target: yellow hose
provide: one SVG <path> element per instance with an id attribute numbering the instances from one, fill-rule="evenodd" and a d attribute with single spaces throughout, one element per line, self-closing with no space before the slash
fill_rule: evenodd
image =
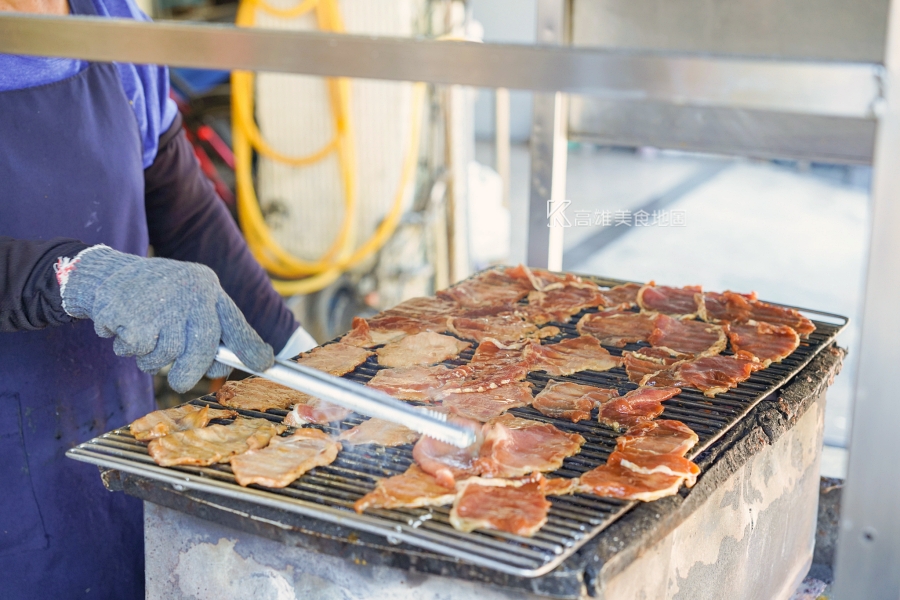
<path id="1" fill-rule="evenodd" d="M 253 118 L 253 73 L 235 71 L 232 75 L 233 99 L 233 136 L 238 198 L 238 215 L 252 253 L 271 275 L 289 280 L 272 280 L 276 290 L 285 295 L 309 293 L 320 290 L 338 279 L 345 270 L 354 266 L 381 248 L 394 232 L 402 215 L 404 193 L 415 174 L 417 162 L 422 103 L 424 99 L 425 84 L 416 84 L 413 96 L 413 121 L 409 146 L 402 170 L 400 185 L 391 209 L 371 237 L 356 250 L 352 249 L 357 197 L 355 140 L 350 115 L 350 83 L 346 78 L 326 79 L 335 130 L 335 137 L 317 152 L 304 157 L 289 157 L 275 150 L 263 138 Z M 274 239 L 262 215 L 252 182 L 252 153 L 254 149 L 261 154 L 279 162 L 293 166 L 305 166 L 316 162 L 336 151 L 340 167 L 344 192 L 345 217 L 340 230 L 331 247 L 316 261 L 305 261 L 292 256 Z M 278 9 L 261 0 L 241 0 L 236 23 L 240 26 L 253 26 L 255 22 L 255 8 L 282 18 L 295 18 L 315 9 L 319 27 L 324 30 L 345 31 L 344 26 L 336 0 L 305 0 L 291 9 Z"/>

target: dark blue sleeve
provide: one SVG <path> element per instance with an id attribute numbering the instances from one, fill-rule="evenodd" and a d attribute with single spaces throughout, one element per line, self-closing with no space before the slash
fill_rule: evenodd
<path id="1" fill-rule="evenodd" d="M 64 311 L 59 287 L 53 266 L 61 256 L 72 258 L 89 246 L 76 240 L 59 238 L 48 240 L 23 240 L 0 236 L 0 332 L 9 332 L 41 329 L 48 326 L 71 322 L 75 320 Z"/>
<path id="2" fill-rule="evenodd" d="M 242 311 L 250 324 L 277 353 L 282 349 L 298 325 L 260 266 L 253 256 L 230 214 L 203 173 L 181 126 L 179 115 L 168 131 L 160 138 L 159 149 L 152 165 L 145 170 L 146 210 L 151 244 L 157 256 L 205 264 L 216 272 L 224 289 Z"/>

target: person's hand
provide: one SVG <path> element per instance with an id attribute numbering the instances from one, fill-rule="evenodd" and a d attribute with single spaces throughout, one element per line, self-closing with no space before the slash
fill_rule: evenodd
<path id="1" fill-rule="evenodd" d="M 204 374 L 212 378 L 226 376 L 231 369 L 213 360 L 220 340 L 239 357 L 242 362 L 255 371 L 265 371 L 274 363 L 273 351 L 249 325 L 239 309 L 223 290 L 214 272 L 204 265 L 160 258 L 145 258 L 119 252 L 104 246 L 88 248 L 67 265 L 65 275 L 59 278 L 64 309 L 73 317 L 93 319 L 96 333 L 102 337 L 115 337 L 113 349 L 117 356 L 137 356 L 137 365 L 143 371 L 153 373 L 174 362 L 168 374 L 169 385 L 180 394 L 192 388 Z"/>

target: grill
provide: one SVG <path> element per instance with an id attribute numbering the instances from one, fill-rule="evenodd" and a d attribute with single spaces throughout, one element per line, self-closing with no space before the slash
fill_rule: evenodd
<path id="1" fill-rule="evenodd" d="M 377 479 L 403 473 L 412 463 L 411 445 L 392 448 L 362 446 L 343 450 L 331 465 L 312 470 L 285 489 L 275 490 L 254 486 L 243 488 L 236 483 L 228 465 L 165 468 L 157 466 L 148 455 L 145 444 L 136 441 L 125 427 L 101 436 L 68 451 L 70 458 L 148 478 L 172 486 L 176 491 L 197 490 L 303 515 L 383 536 L 391 544 L 405 543 L 505 573 L 525 577 L 536 577 L 551 571 L 595 535 L 605 529 L 637 503 L 581 494 L 552 498 L 548 521 L 532 539 L 494 531 L 458 532 L 449 523 L 449 507 L 368 511 L 358 516 L 352 509 L 353 502 L 373 489 Z M 848 321 L 845 317 L 799 308 L 815 322 L 816 329 L 790 357 L 757 373 L 734 389 L 710 399 L 697 391 L 687 390 L 667 402 L 661 418 L 683 421 L 697 433 L 701 441 L 687 457 L 696 458 L 758 403 L 784 384 L 832 342 Z M 554 476 L 575 477 L 604 463 L 615 446 L 616 432 L 591 420 L 575 423 L 546 417 L 529 406 L 509 411 L 517 416 L 551 423 L 562 430 L 581 434 L 587 441 L 578 455 L 568 458 Z M 621 367 L 601 373 L 587 371 L 553 379 L 619 389 L 621 394 L 636 388 Z M 380 368 L 374 356 L 345 377 L 361 382 L 368 381 Z M 559 336 L 545 340 L 546 344 L 578 336 L 574 323 L 590 309 L 574 317 L 570 324 L 551 323 L 561 329 Z M 358 424 L 366 418 L 353 414 L 345 421 L 320 428 L 333 435 Z M 266 413 L 242 410 L 241 414 L 279 422 L 288 412 L 273 410 Z M 532 372 L 527 378 L 539 393 L 550 379 L 544 372 Z M 475 349 L 470 348 L 456 359 L 445 361 L 449 366 L 468 363 Z M 194 400 L 192 404 L 219 407 L 213 395 Z M 623 348 L 606 348 L 617 356 L 646 344 L 630 344 Z M 586 277 L 606 287 L 622 284 L 620 280 Z"/>

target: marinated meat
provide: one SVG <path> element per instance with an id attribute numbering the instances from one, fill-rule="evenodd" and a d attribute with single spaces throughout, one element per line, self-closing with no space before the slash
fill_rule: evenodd
<path id="1" fill-rule="evenodd" d="M 406 367 L 416 365 L 425 365 L 437 363 L 456 356 L 463 350 L 469 347 L 470 343 L 461 341 L 453 337 L 432 332 L 420 332 L 390 343 L 376 351 L 379 364 L 389 367 Z"/>
<path id="2" fill-rule="evenodd" d="M 695 320 L 684 320 L 676 319 L 660 313 L 655 320 L 655 329 L 647 341 L 654 347 L 665 348 L 674 352 L 691 354 L 698 357 L 716 355 L 723 351 L 727 345 L 727 340 L 723 327 Z"/>
<path id="3" fill-rule="evenodd" d="M 308 402 L 310 396 L 262 378 L 249 378 L 244 380 L 227 382 L 216 392 L 216 399 L 219 404 L 232 408 L 264 412 L 269 409 L 289 409 L 295 404 Z"/>
<path id="4" fill-rule="evenodd" d="M 415 334 L 424 331 L 432 331 L 438 333 L 446 331 L 447 318 L 460 310 L 460 305 L 451 299 L 436 297 L 418 297 L 406 301 L 369 319 L 368 323 L 373 339 L 378 343 L 385 343 L 389 341 L 391 336 L 397 337 L 399 332 L 403 335 Z"/>
<path id="5" fill-rule="evenodd" d="M 450 514 L 450 522 L 456 530 L 467 532 L 479 529 L 504 531 L 516 535 L 530 537 L 534 535 L 546 521 L 551 504 L 546 498 L 539 482 L 520 485 L 510 485 L 506 482 L 473 478 L 466 481 L 464 489 L 457 497 Z"/>
<path id="6" fill-rule="evenodd" d="M 289 413 L 282 419 L 285 425 L 296 427 L 301 427 L 309 423 L 321 425 L 341 421 L 346 418 L 353 412 L 349 409 L 314 397 L 305 395 L 303 401 L 297 403 Z"/>
<path id="7" fill-rule="evenodd" d="M 368 322 L 363 317 L 354 317 L 352 323 L 352 329 L 341 338 L 340 342 L 345 344 L 363 348 L 370 348 L 400 339 L 407 335 L 405 330 L 401 329 L 391 330 L 372 330 Z"/>
<path id="8" fill-rule="evenodd" d="M 138 441 L 147 441 L 167 435 L 173 432 L 205 427 L 213 419 L 227 419 L 237 417 L 238 413 L 232 410 L 212 409 L 208 406 L 187 405 L 161 410 L 154 411 L 132 422 L 129 430 Z"/>
<path id="9" fill-rule="evenodd" d="M 529 293 L 528 298 L 529 305 L 538 309 L 541 314 L 545 314 L 550 320 L 563 323 L 568 322 L 571 317 L 584 309 L 606 305 L 606 298 L 596 285 L 585 283 L 570 285 L 547 291 L 533 291 Z"/>
<path id="10" fill-rule="evenodd" d="M 702 288 L 698 286 L 687 286 L 683 288 L 679 288 L 664 286 L 656 286 L 651 282 L 642 287 L 637 296 L 637 302 L 643 311 L 688 317 L 695 317 L 703 311 L 703 301 Z"/>
<path id="11" fill-rule="evenodd" d="M 704 293 L 704 310 L 700 315 L 703 320 L 712 323 L 742 322 L 750 319 L 751 301 L 756 299 L 755 293 L 749 294 L 741 294 L 728 291 L 723 293 L 709 292 Z"/>
<path id="12" fill-rule="evenodd" d="M 637 305 L 637 295 L 642 286 L 635 283 L 628 283 L 616 286 L 608 290 L 601 291 L 606 299 L 604 305 L 609 307 L 630 308 Z"/>
<path id="13" fill-rule="evenodd" d="M 518 279 L 507 275 L 495 270 L 490 270 L 464 281 L 448 289 L 437 292 L 438 297 L 454 301 L 464 307 L 494 306 L 500 304 L 513 304 L 526 296 L 531 289 L 531 285 L 525 283 Z"/>
<path id="14" fill-rule="evenodd" d="M 484 392 L 460 393 L 449 394 L 441 399 L 441 404 L 448 409 L 450 413 L 481 422 L 485 422 L 504 413 L 510 409 L 530 405 L 533 400 L 530 383 L 523 382 L 504 385 Z"/>
<path id="15" fill-rule="evenodd" d="M 254 484 L 272 488 L 283 488 L 313 468 L 330 464 L 334 461 L 342 445 L 320 430 L 308 428 L 298 430 L 286 437 L 275 436 L 265 448 L 249 451 L 231 458 L 231 467 L 237 482 L 242 486 Z"/>
<path id="16" fill-rule="evenodd" d="M 708 322 L 717 323 L 745 323 L 749 321 L 763 322 L 773 325 L 779 325 L 788 326 L 795 330 L 802 338 L 807 338 L 809 334 L 815 331 L 815 325 L 796 310 L 777 306 L 758 300 L 755 293 L 747 294 L 740 294 L 727 291 L 721 294 L 715 293 L 704 293 L 704 311 L 701 317 Z"/>
<path id="17" fill-rule="evenodd" d="M 358 366 L 366 361 L 367 357 L 374 354 L 362 348 L 338 342 L 315 348 L 299 356 L 296 360 L 297 363 L 307 367 L 314 368 L 332 375 L 341 376 L 354 370 Z"/>
<path id="18" fill-rule="evenodd" d="M 617 451 L 629 454 L 643 454 L 652 455 L 671 454 L 679 456 L 683 456 L 698 443 L 699 439 L 696 433 L 682 422 L 673 420 L 654 420 L 634 425 L 624 435 L 617 438 Z"/>
<path id="19" fill-rule="evenodd" d="M 420 434 L 402 425 L 376 418 L 371 418 L 340 434 L 339 440 L 348 445 L 354 445 L 375 444 L 390 447 L 414 443 L 420 438 Z"/>
<path id="20" fill-rule="evenodd" d="M 451 317 L 448 321 L 448 330 L 462 338 L 481 342 L 487 339 L 494 339 L 503 344 L 517 344 L 529 339 L 537 339 L 545 335 L 549 332 L 543 332 L 533 323 L 526 321 L 521 317 L 511 313 L 488 316 L 483 316 L 474 318 L 464 317 Z M 549 335 L 555 335 L 559 332 L 556 327 Z"/>
<path id="21" fill-rule="evenodd" d="M 528 267 L 521 264 L 516 267 L 507 268 L 504 273 L 508 277 L 515 279 L 522 285 L 527 286 L 535 291 L 543 292 L 562 288 L 566 286 L 594 285 L 573 274 L 555 273 L 546 270 Z"/>
<path id="22" fill-rule="evenodd" d="M 485 392 L 526 379 L 532 361 L 525 355 L 523 350 L 508 346 L 489 338 L 479 345 L 468 364 L 458 367 L 445 377 L 445 381 L 439 395 L 443 396 L 462 393 Z"/>
<path id="23" fill-rule="evenodd" d="M 697 465 L 684 457 L 673 454 L 661 454 L 657 455 L 641 454 L 631 454 L 615 451 L 607 459 L 607 465 L 611 467 L 623 467 L 640 475 L 648 476 L 659 475 L 664 475 L 684 478 L 684 482 L 687 487 L 693 487 L 700 470 Z"/>
<path id="24" fill-rule="evenodd" d="M 413 463 L 403 474 L 381 479 L 376 484 L 375 489 L 358 500 L 354 504 L 354 508 L 359 514 L 370 508 L 411 508 L 429 506 L 440 506 L 452 504 L 457 494 L 455 488 L 448 488 L 438 484 L 434 477 Z"/>
<path id="25" fill-rule="evenodd" d="M 158 465 L 165 466 L 190 465 L 207 466 L 215 463 L 228 462 L 234 456 L 248 451 L 265 447 L 270 441 L 272 437 L 283 432 L 286 427 L 263 419 L 239 418 L 229 425 L 213 425 L 203 428 L 177 432 L 150 441 L 148 448 L 149 454 Z"/>
<path id="26" fill-rule="evenodd" d="M 558 343 L 543 345 L 533 344 L 526 347 L 524 354 L 532 363 L 531 370 L 547 372 L 550 376 L 563 376 L 586 370 L 602 372 L 622 365 L 622 359 L 612 356 L 600 343 L 596 338 L 589 335 L 582 335 L 577 338 L 566 339 Z"/>
<path id="27" fill-rule="evenodd" d="M 486 424 L 484 443 L 476 463 L 476 470 L 484 476 L 502 478 L 519 477 L 536 471 L 545 472 L 556 470 L 562 465 L 563 459 L 578 453 L 585 440 L 582 436 L 561 431 L 551 424 L 515 417 L 507 413 Z"/>
<path id="28" fill-rule="evenodd" d="M 760 301 L 755 300 L 751 302 L 750 320 L 760 322 L 764 322 L 774 326 L 788 326 L 795 330 L 803 339 L 807 338 L 816 328 L 812 321 L 805 317 L 796 310 L 777 306 Z"/>
<path id="29" fill-rule="evenodd" d="M 482 425 L 475 421 L 456 416 L 450 416 L 447 421 L 471 429 L 477 433 L 477 440 L 468 447 L 462 449 L 427 436 L 422 436 L 413 448 L 413 457 L 416 463 L 427 473 L 435 477 L 438 484 L 450 488 L 454 486 L 457 478 L 466 478 L 478 473 L 477 459 L 483 443 Z"/>
<path id="30" fill-rule="evenodd" d="M 659 473 L 649 475 L 638 473 L 620 465 L 603 465 L 581 475 L 577 489 L 579 491 L 605 497 L 617 498 L 627 500 L 653 501 L 663 497 L 676 494 L 685 478 L 681 476 L 672 476 Z"/>
<path id="31" fill-rule="evenodd" d="M 761 362 L 736 356 L 720 356 L 705 357 L 679 363 L 665 370 L 645 376 L 641 383 L 642 385 L 663 387 L 670 386 L 691 387 L 702 391 L 707 397 L 711 397 L 735 387 L 741 382 L 749 378 L 753 372 L 763 367 Z"/>
<path id="32" fill-rule="evenodd" d="M 376 374 L 366 385 L 384 392 L 398 399 L 430 401 L 438 396 L 446 382 L 453 377 L 452 370 L 445 365 L 436 365 L 434 366 L 417 366 L 379 370 Z"/>
<path id="33" fill-rule="evenodd" d="M 584 315 L 577 325 L 577 330 L 581 335 L 588 334 L 596 338 L 603 344 L 621 347 L 628 343 L 647 341 L 655 329 L 654 315 L 628 312 L 605 312 Z"/>
<path id="34" fill-rule="evenodd" d="M 558 496 L 571 494 L 575 491 L 578 481 L 577 479 L 559 478 L 543 478 L 542 490 L 545 495 L 549 495 Z"/>
<path id="35" fill-rule="evenodd" d="M 656 373 L 684 360 L 691 358 L 692 355 L 673 352 L 664 348 L 642 348 L 635 351 L 625 351 L 622 355 L 626 371 L 630 381 L 640 384 L 643 379 L 648 375 Z"/>
<path id="36" fill-rule="evenodd" d="M 551 379 L 546 386 L 533 401 L 532 406 L 544 415 L 554 418 L 565 419 L 576 422 L 590 418 L 592 409 L 596 406 L 600 406 L 618 396 L 618 391 L 614 389 L 608 389 L 569 382 L 558 382 Z"/>
<path id="37" fill-rule="evenodd" d="M 630 427 L 642 422 L 654 419 L 664 411 L 662 402 L 675 396 L 681 392 L 680 388 L 672 387 L 642 387 L 628 393 L 622 397 L 613 399 L 601 406 L 598 416 L 598 422 L 615 428 Z"/>
<path id="38" fill-rule="evenodd" d="M 751 321 L 746 324 L 730 324 L 725 327 L 734 352 L 739 356 L 748 358 L 753 357 L 759 360 L 764 368 L 773 362 L 779 362 L 792 353 L 799 346 L 800 340 L 798 333 L 790 327 L 785 325 L 772 325 L 768 323 Z"/>

